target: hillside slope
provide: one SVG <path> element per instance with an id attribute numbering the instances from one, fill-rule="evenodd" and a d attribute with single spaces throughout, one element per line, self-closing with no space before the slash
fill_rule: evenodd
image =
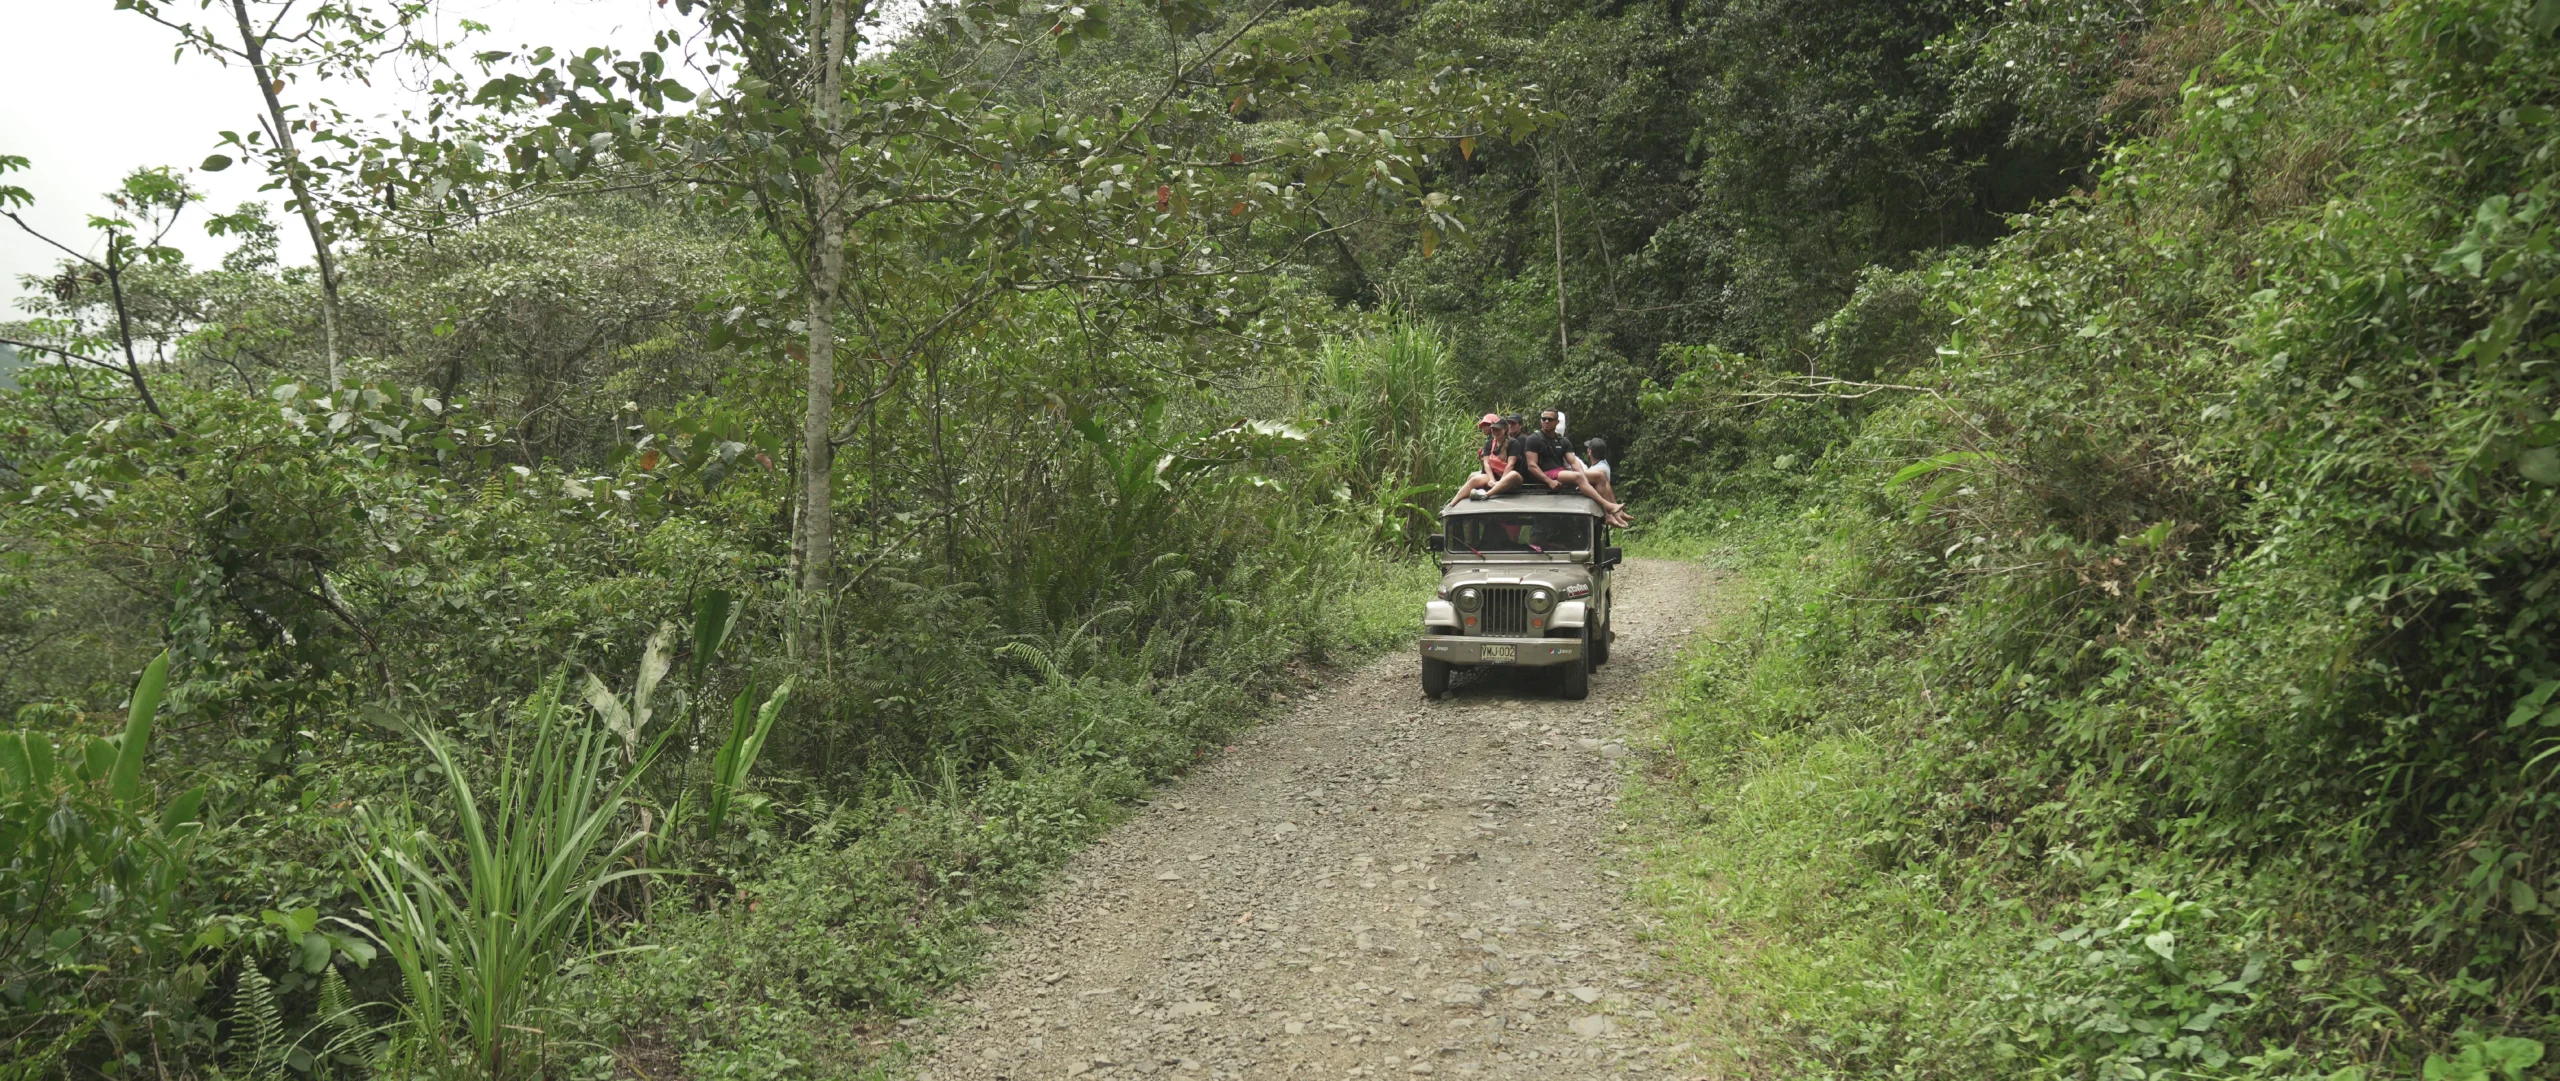
<path id="1" fill-rule="evenodd" d="M 1738 1039 L 1814 1074 L 1938 1077 L 2518 1077 L 2554 1038 L 2560 790 L 2553 768 L 2560 619 L 2560 422 L 2554 421 L 2560 263 L 2551 247 L 2560 3 L 2431 0 L 2393 5 L 2206 5 L 2161 24 L 2146 52 L 2206 56 L 2139 137 L 2118 145 L 2093 189 L 2018 219 L 2013 236 L 1909 274 L 1873 276 L 1832 326 L 1884 320 L 1936 347 L 1856 387 L 1794 381 L 1796 391 L 1891 401 L 1821 461 L 1813 509 L 1726 532 L 1762 571 L 1759 610 L 1698 659 L 1669 732 L 1686 780 L 1654 794 L 1670 828 L 1654 889 L 1698 952 L 1736 975 Z M 1704 365 L 1657 397 L 1661 408 L 1742 410 L 1718 371 Z"/>

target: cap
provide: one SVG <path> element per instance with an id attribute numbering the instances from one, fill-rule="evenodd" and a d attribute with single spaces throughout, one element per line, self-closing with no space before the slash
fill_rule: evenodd
<path id="1" fill-rule="evenodd" d="M 1479 427 L 1501 423 L 1503 418 L 1497 414 L 1491 413 L 1487 413 L 1477 422 Z"/>

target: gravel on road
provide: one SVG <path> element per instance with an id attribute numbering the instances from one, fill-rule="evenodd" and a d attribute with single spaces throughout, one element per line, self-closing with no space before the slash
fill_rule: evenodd
<path id="1" fill-rule="evenodd" d="M 1663 1032 L 1689 1006 L 1638 938 L 1643 919 L 1608 864 L 1619 823 L 1613 809 L 1629 754 L 1619 720 L 1635 721 L 1645 673 L 1668 662 L 1700 619 L 1711 573 L 1694 562 L 1636 560 L 1618 572 L 1613 659 L 1593 677 L 1588 701 L 1560 701 L 1534 670 L 1463 674 L 1442 702 L 1423 700 L 1414 652 L 1403 650 L 1302 696 L 1279 718 L 1240 735 L 1232 752 L 1159 791 L 1148 808 L 1068 862 L 1047 895 L 1002 934 L 985 973 L 952 993 L 935 1020 L 915 1022 L 931 1049 L 917 1064 L 923 1081 L 1326 1078 L 1363 1077 L 1557 1078 L 1663 1076 L 1684 1050 Z"/>

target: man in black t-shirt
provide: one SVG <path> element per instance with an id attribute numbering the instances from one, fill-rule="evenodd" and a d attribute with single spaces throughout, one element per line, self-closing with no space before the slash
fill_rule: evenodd
<path id="1" fill-rule="evenodd" d="M 1552 408 L 1542 412 L 1539 431 L 1519 441 L 1516 471 L 1493 490 L 1497 494 L 1519 485 L 1523 478 L 1536 481 L 1549 491 L 1559 492 L 1571 484 L 1606 510 L 1610 525 L 1621 526 L 1630 524 L 1622 505 L 1605 498 L 1580 471 L 1569 445 L 1559 431 L 1560 413 Z"/>

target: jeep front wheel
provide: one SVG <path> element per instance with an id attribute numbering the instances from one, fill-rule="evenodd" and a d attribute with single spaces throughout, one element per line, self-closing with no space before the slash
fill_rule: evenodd
<path id="1" fill-rule="evenodd" d="M 1422 688 L 1427 698 L 1438 700 L 1446 693 L 1452 669 L 1451 663 L 1425 657 L 1422 661 Z"/>
<path id="2" fill-rule="evenodd" d="M 1589 628 L 1585 627 L 1578 632 L 1577 637 L 1582 644 L 1581 656 L 1571 662 L 1561 666 L 1560 694 L 1563 699 L 1578 701 L 1587 698 L 1589 690 L 1589 678 L 1592 666 L 1591 654 L 1592 636 Z"/>

